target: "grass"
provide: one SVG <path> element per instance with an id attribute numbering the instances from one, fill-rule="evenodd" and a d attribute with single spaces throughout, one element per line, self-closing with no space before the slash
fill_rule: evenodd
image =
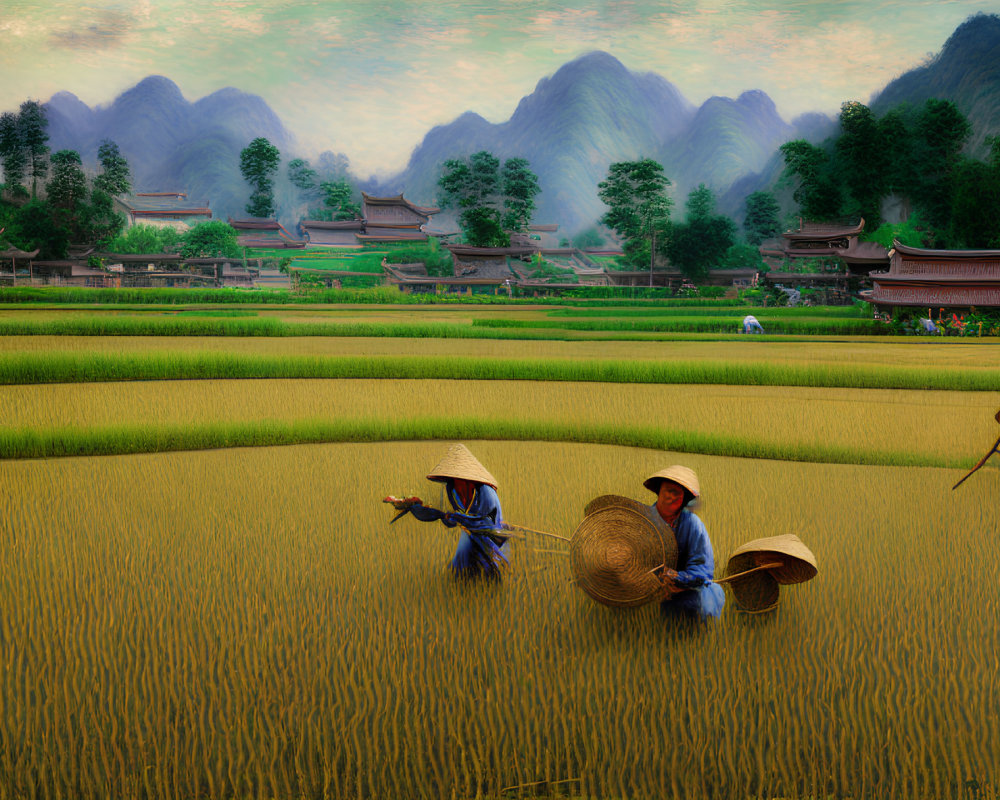
<path id="1" fill-rule="evenodd" d="M 251 422 L 220 422 L 208 424 L 120 424 L 103 428 L 68 428 L 0 430 L 0 459 L 20 459 L 118 455 L 241 447 L 264 447 L 314 443 L 410 441 L 470 438 L 486 440 L 571 442 L 649 448 L 658 450 L 718 456 L 800 462 L 908 467 L 971 468 L 972 457 L 943 457 L 899 450 L 877 451 L 862 442 L 849 446 L 816 442 L 773 443 L 751 436 L 738 436 L 700 431 L 675 430 L 654 425 L 560 423 L 519 418 L 449 416 L 394 420 L 378 416 L 366 418 Z"/>
<path id="2" fill-rule="evenodd" d="M 736 327 L 742 330 L 738 315 L 718 316 L 664 316 L 653 319 L 572 319 L 522 320 L 503 318 L 478 318 L 472 321 L 474 326 L 501 328 L 551 328 L 569 331 L 692 332 L 731 332 Z M 819 316 L 812 318 L 799 318 L 771 317 L 765 318 L 768 334 L 825 335 L 876 335 L 885 333 L 884 325 L 869 319 L 863 319 Z"/>
<path id="3" fill-rule="evenodd" d="M 889 389 L 934 389 L 960 391 L 1000 391 L 1000 369 L 942 369 L 878 366 L 848 363 L 815 365 L 700 361 L 636 362 L 554 359 L 481 359 L 473 357 L 363 357 L 249 356 L 220 353 L 146 353 L 130 355 L 55 353 L 8 354 L 0 358 L 0 384 L 23 384 L 135 380 L 163 380 L 231 378 L 390 378 L 402 379 L 582 381 L 600 383 L 664 383 L 836 387 Z"/>

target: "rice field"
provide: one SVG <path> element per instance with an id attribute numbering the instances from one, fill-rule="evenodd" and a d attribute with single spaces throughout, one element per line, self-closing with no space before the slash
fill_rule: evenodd
<path id="1" fill-rule="evenodd" d="M 1000 588 L 994 574 L 999 551 L 998 456 L 954 492 L 951 488 L 999 436 L 1000 351 L 987 341 L 818 336 L 780 342 L 705 336 L 666 341 L 586 341 L 349 337 L 0 335 L 0 373 L 32 364 L 36 377 L 0 389 L 0 800 L 27 798 L 579 798 L 943 798 L 1000 798 Z M 739 614 L 731 601 L 713 624 L 678 627 L 661 618 L 656 605 L 621 611 L 599 606 L 571 584 L 566 543 L 534 533 L 515 541 L 505 580 L 492 586 L 456 582 L 444 568 L 457 541 L 452 531 L 407 517 L 392 525 L 382 496 L 416 494 L 441 506 L 440 487 L 423 479 L 451 441 L 463 440 L 497 478 L 507 521 L 569 537 L 591 498 L 611 492 L 653 502 L 641 479 L 671 462 L 693 466 L 702 482 L 704 519 L 721 571 L 730 552 L 751 539 L 795 532 L 818 557 L 818 578 L 783 590 L 776 614 Z M 156 370 L 200 360 L 254 365 L 367 361 L 370 377 L 156 379 Z M 799 375 L 935 375 L 936 389 L 787 384 Z M 678 375 L 688 364 L 705 375 L 751 369 L 775 378 L 771 385 L 610 380 L 613 375 Z M 468 324 L 476 310 L 372 309 L 372 324 Z M 479 361 L 477 378 L 391 377 L 386 365 L 417 367 Z M 111 365 L 110 380 L 50 383 L 58 364 Z M 297 320 L 365 319 L 359 310 L 296 309 Z M 514 362 L 536 369 L 533 380 L 513 380 L 502 372 Z M 34 458 L 76 452 L 129 452 L 130 445 L 161 452 Z M 152 368 L 141 381 L 122 366 Z"/>
<path id="2" fill-rule="evenodd" d="M 345 420 L 421 421 L 441 417 L 443 399 L 456 417 L 481 420 L 503 438 L 505 422 L 513 434 L 523 423 L 575 428 L 582 434 L 591 429 L 642 427 L 730 438 L 751 450 L 801 447 L 819 453 L 835 445 L 852 454 L 852 463 L 862 463 L 877 452 L 890 464 L 894 454 L 908 454 L 939 465 L 973 464 L 1000 432 L 993 418 L 998 401 L 995 393 L 755 386 L 623 384 L 594 386 L 575 382 L 524 381 L 342 380 L 263 380 L 253 381 L 251 392 L 242 380 L 136 381 L 70 384 L 45 384 L 4 387 L 6 418 L 0 418 L 0 435 L 25 430 L 68 429 L 101 431 L 121 427 L 174 427 L 220 425 L 242 419 L 262 426 Z"/>
<path id="3" fill-rule="evenodd" d="M 700 630 L 666 626 L 654 606 L 626 612 L 599 607 L 570 585 L 567 559 L 546 539 L 517 541 L 503 585 L 459 585 L 443 569 L 455 541 L 442 528 L 406 519 L 389 528 L 383 494 L 415 491 L 435 503 L 434 487 L 421 478 L 442 454 L 441 442 L 400 444 L 353 444 L 0 463 L 6 497 L 0 575 L 4 668 L 0 675 L 0 765 L 5 797 L 477 797 L 559 792 L 582 797 L 994 797 L 1000 753 L 1000 672 L 997 661 L 998 605 L 995 475 L 951 493 L 956 471 L 779 463 L 688 456 L 704 485 L 704 519 L 720 560 L 746 539 L 794 530 L 817 554 L 821 574 L 811 583 L 784 588 L 778 614 L 763 619 L 726 610 L 719 621 Z M 639 482 L 672 454 L 634 448 L 470 441 L 475 454 L 497 475 L 507 519 L 540 530 L 570 534 L 587 499 L 608 491 L 651 500 Z"/>

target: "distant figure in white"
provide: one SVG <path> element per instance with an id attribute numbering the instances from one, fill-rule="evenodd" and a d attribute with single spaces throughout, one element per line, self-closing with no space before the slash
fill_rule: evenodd
<path id="1" fill-rule="evenodd" d="M 743 320 L 743 333 L 764 333 L 763 328 L 755 317 L 751 315 L 747 315 Z"/>

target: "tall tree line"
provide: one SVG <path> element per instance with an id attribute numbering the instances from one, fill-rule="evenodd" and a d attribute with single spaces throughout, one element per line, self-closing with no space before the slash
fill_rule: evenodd
<path id="1" fill-rule="evenodd" d="M 885 199 L 895 198 L 924 232 L 926 245 L 943 248 L 1000 248 L 1000 216 L 994 213 L 996 198 L 1000 197 L 1000 151 L 996 139 L 988 139 L 992 150 L 984 162 L 963 152 L 972 132 L 971 125 L 952 101 L 931 98 L 920 107 L 900 106 L 878 116 L 864 104 L 854 101 L 843 103 L 839 117 L 840 127 L 838 135 L 819 146 L 798 139 L 782 145 L 786 174 L 797 181 L 793 196 L 805 217 L 819 221 L 847 217 L 864 217 L 867 234 L 876 231 L 883 222 L 882 210 Z"/>
<path id="2" fill-rule="evenodd" d="M 36 101 L 23 102 L 18 111 L 0 113 L 0 164 L 3 170 L 3 194 L 0 198 L 0 228 L 4 228 L 3 239 L 10 244 L 26 251 L 39 250 L 42 258 L 60 258 L 65 256 L 70 243 L 99 246 L 110 242 L 124 227 L 124 216 L 114 210 L 112 196 L 131 191 L 131 178 L 128 163 L 115 143 L 108 140 L 101 142 L 98 152 L 99 172 L 92 180 L 85 173 L 80 154 L 72 149 L 51 153 L 48 144 L 48 122 L 44 107 Z"/>

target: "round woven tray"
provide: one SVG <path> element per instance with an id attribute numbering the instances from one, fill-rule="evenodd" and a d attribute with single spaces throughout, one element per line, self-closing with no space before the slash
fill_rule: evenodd
<path id="1" fill-rule="evenodd" d="M 664 567 L 675 568 L 677 556 L 676 541 L 668 525 L 657 525 L 647 507 L 633 501 L 620 504 L 603 500 L 596 506 L 588 505 L 589 512 L 575 531 L 570 542 L 570 562 L 575 581 L 594 600 L 611 607 L 635 607 L 662 597 L 662 590 L 658 573 Z"/>

